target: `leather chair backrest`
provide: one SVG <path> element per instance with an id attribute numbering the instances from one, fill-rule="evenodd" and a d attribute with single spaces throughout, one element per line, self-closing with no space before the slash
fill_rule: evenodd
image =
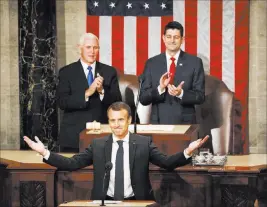
<path id="1" fill-rule="evenodd" d="M 130 75 L 122 74 L 120 75 L 119 76 L 119 83 L 120 91 L 122 96 L 122 100 L 130 106 L 132 112 L 133 122 L 134 120 L 134 115 L 136 108 L 136 104 L 139 87 L 138 77 L 135 75 Z M 146 124 L 148 124 L 150 119 L 151 106 L 144 106 L 140 103 L 139 102 L 137 112 L 138 115 L 137 119 L 137 123 Z"/>
<path id="2" fill-rule="evenodd" d="M 233 134 L 231 129 L 233 120 L 233 116 L 232 111 L 234 95 L 227 87 L 224 82 L 210 75 L 205 75 L 205 102 L 200 105 L 196 105 L 196 112 L 197 122 L 199 125 L 199 132 L 200 138 L 207 134 L 211 136 L 210 142 L 212 146 L 209 146 L 213 151 L 214 154 L 228 154 L 230 149 L 231 141 L 233 138 Z"/>

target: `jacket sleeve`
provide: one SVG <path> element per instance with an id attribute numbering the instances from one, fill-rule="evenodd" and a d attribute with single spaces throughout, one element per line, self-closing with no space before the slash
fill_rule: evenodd
<path id="1" fill-rule="evenodd" d="M 48 160 L 43 159 L 44 162 L 52 166 L 56 167 L 61 170 L 74 171 L 85 167 L 93 164 L 93 159 L 92 146 L 90 145 L 85 151 L 74 156 L 70 158 L 51 152 L 49 157 Z"/>
<path id="2" fill-rule="evenodd" d="M 170 156 L 168 156 L 159 151 L 159 150 L 156 146 L 152 141 L 150 137 L 149 143 L 150 157 L 150 162 L 160 167 L 172 171 L 170 170 L 174 170 L 176 167 L 183 166 L 190 163 L 192 158 L 186 159 L 183 152 L 179 152 Z"/>
<path id="3" fill-rule="evenodd" d="M 190 90 L 184 90 L 184 93 L 181 102 L 181 104 L 191 104 L 189 105 L 198 104 L 202 104 L 205 100 L 205 77 L 203 65 L 202 61 L 200 58 L 196 58 L 196 65 L 192 79 L 193 79 L 192 84 L 192 89 Z"/>
<path id="4" fill-rule="evenodd" d="M 144 78 L 144 79 L 140 92 L 140 103 L 144 105 L 148 105 L 152 103 L 160 102 L 164 100 L 165 93 L 164 93 L 160 95 L 159 94 L 157 87 L 154 87 L 153 89 L 152 82 L 152 76 L 151 71 L 152 67 L 151 60 L 147 60 L 146 64 L 145 65 L 144 71 L 142 75 Z M 158 82 L 159 84 L 159 80 L 157 80 Z M 156 85 L 158 86 L 157 83 Z"/>
<path id="5" fill-rule="evenodd" d="M 118 78 L 115 68 L 113 73 L 109 84 L 108 85 L 104 85 L 104 97 L 102 101 L 104 104 L 108 106 L 115 102 L 120 101 L 122 101 L 121 93 L 119 87 Z"/>
<path id="6" fill-rule="evenodd" d="M 57 88 L 56 95 L 58 103 L 60 109 L 65 110 L 74 110 L 81 109 L 86 107 L 85 94 L 85 90 L 73 91 L 73 87 L 72 84 L 80 84 L 71 82 L 70 78 L 70 74 L 67 73 L 67 71 L 61 69 L 59 73 L 59 83 Z"/>

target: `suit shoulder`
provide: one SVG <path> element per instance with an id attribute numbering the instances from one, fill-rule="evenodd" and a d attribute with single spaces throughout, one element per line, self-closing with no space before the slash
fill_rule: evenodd
<path id="1" fill-rule="evenodd" d="M 199 60 L 197 61 L 202 60 L 201 58 L 195 55 L 194 55 L 184 52 L 184 56 L 189 59 L 192 60 Z"/>
<path id="2" fill-rule="evenodd" d="M 147 61 L 150 62 L 160 59 L 163 57 L 164 57 L 165 53 L 161 53 L 159 54 L 154 56 L 148 59 Z"/>
<path id="3" fill-rule="evenodd" d="M 113 73 L 117 73 L 117 70 L 113 67 L 109 65 L 99 62 L 98 63 L 99 67 L 100 67 L 108 71 Z"/>
<path id="4" fill-rule="evenodd" d="M 90 144 L 96 143 L 94 144 L 98 144 L 105 143 L 107 141 L 109 141 L 107 140 L 111 137 L 109 136 L 110 135 L 98 138 L 94 138 L 92 139 L 92 143 Z"/>
<path id="5" fill-rule="evenodd" d="M 80 63 L 77 61 L 78 62 L 74 62 L 62 67 L 59 71 L 59 73 L 67 73 L 72 71 L 76 69 L 75 68 L 79 66 Z"/>
<path id="6" fill-rule="evenodd" d="M 144 143 L 150 142 L 151 138 L 147 136 L 136 134 L 132 134 L 133 138 L 138 142 L 142 143 L 146 142 Z"/>

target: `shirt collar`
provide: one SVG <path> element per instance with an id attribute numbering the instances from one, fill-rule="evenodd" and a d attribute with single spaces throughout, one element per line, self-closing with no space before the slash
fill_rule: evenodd
<path id="1" fill-rule="evenodd" d="M 113 143 L 117 143 L 115 142 L 122 140 L 120 141 L 129 142 L 129 130 L 128 132 L 124 138 L 122 139 L 120 139 L 113 134 L 112 133 Z"/>
<path id="2" fill-rule="evenodd" d="M 80 61 L 84 70 L 86 71 L 89 65 L 80 59 Z M 96 62 L 96 60 L 94 63 L 90 65 L 92 68 L 92 70 L 95 70 Z"/>
<path id="3" fill-rule="evenodd" d="M 180 53 L 181 50 L 179 50 L 173 57 L 175 58 L 175 62 L 177 63 Z M 165 54 L 166 54 L 167 61 L 170 61 L 170 59 L 172 56 L 170 56 L 167 52 L 166 50 Z"/>

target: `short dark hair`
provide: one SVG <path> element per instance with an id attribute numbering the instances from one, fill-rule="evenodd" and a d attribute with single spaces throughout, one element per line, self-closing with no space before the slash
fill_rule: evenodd
<path id="1" fill-rule="evenodd" d="M 167 30 L 170 29 L 175 29 L 179 30 L 182 37 L 183 37 L 184 30 L 183 26 L 178 22 L 176 21 L 172 21 L 170 22 L 165 26 L 164 31 L 164 35 L 165 35 Z"/>
<path id="2" fill-rule="evenodd" d="M 123 110 L 123 109 L 127 111 L 128 115 L 129 118 L 131 115 L 131 110 L 128 104 L 127 104 L 123 102 L 115 102 L 113 103 L 108 107 L 107 112 L 108 114 L 109 110 L 113 109 L 111 110 L 116 111 L 118 111 Z"/>

